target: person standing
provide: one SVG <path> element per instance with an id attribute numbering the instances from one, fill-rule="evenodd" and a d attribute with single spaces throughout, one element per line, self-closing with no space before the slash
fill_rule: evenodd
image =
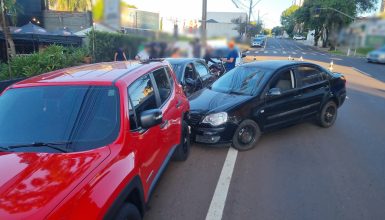
<path id="1" fill-rule="evenodd" d="M 224 62 L 225 62 L 225 67 L 227 72 L 235 68 L 236 62 L 237 57 L 238 59 L 238 53 L 236 49 L 235 48 L 235 43 L 232 41 L 230 41 L 228 45 L 229 49 L 230 49 L 229 53 L 226 58 L 224 58 L 220 59 Z"/>
<path id="2" fill-rule="evenodd" d="M 199 38 L 195 39 L 192 45 L 193 49 L 193 57 L 196 58 L 200 58 L 201 56 L 201 45 L 199 39 L 197 39 Z"/>
<path id="3" fill-rule="evenodd" d="M 118 48 L 114 55 L 114 61 L 127 61 L 127 59 L 124 50 L 123 52 L 123 48 Z"/>
<path id="4" fill-rule="evenodd" d="M 150 51 L 151 49 L 150 45 L 145 45 L 144 49 L 138 53 L 135 57 L 135 59 L 141 61 L 145 61 L 150 59 Z"/>

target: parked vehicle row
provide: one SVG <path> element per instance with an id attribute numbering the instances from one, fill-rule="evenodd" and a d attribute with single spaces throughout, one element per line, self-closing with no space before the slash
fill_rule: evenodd
<path id="1" fill-rule="evenodd" d="M 144 62 L 123 62 L 95 64 L 61 70 L 28 79 L 8 87 L 0 97 L 0 163 L 4 169 L 0 171 L 2 184 L 0 188 L 0 219 L 142 219 L 145 212 L 145 207 L 156 184 L 170 160 L 184 161 L 189 157 L 190 141 L 212 145 L 230 145 L 239 150 L 248 150 L 255 147 L 261 134 L 267 131 L 286 126 L 314 117 L 322 127 L 331 127 L 336 120 L 337 110 L 344 102 L 346 94 L 345 79 L 341 74 L 333 73 L 313 63 L 289 61 L 264 61 L 240 65 L 218 78 L 202 59 L 181 59 L 151 60 Z"/>

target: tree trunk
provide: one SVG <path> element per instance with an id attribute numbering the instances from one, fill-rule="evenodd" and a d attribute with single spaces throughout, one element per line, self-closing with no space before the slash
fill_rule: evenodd
<path id="1" fill-rule="evenodd" d="M 8 58 L 9 60 L 9 56 L 13 57 L 16 55 L 16 51 L 14 42 L 11 35 L 8 23 L 7 18 L 5 15 L 4 5 L 4 1 L 2 0 L 1 1 L 1 18 L 0 20 L 4 35 L 7 51 Z M 9 51 L 8 49 L 9 47 Z"/>

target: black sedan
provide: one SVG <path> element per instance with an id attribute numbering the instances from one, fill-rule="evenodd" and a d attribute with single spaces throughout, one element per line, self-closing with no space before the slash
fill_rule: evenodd
<path id="1" fill-rule="evenodd" d="M 171 64 L 176 75 L 178 81 L 182 86 L 187 96 L 189 96 L 195 92 L 209 86 L 214 82 L 216 78 L 209 70 L 204 60 L 196 58 L 168 58 L 167 61 Z"/>
<path id="2" fill-rule="evenodd" d="M 262 61 L 247 64 L 237 67 L 221 77 L 210 87 L 196 93 L 189 98 L 191 109 L 189 123 L 192 128 L 193 138 L 196 142 L 215 145 L 231 144 L 235 148 L 239 150 L 248 150 L 254 147 L 262 133 L 274 129 L 294 124 L 307 119 L 316 118 L 321 127 L 331 127 L 337 119 L 337 109 L 344 103 L 346 95 L 346 81 L 343 75 L 331 72 L 317 65 L 311 63 L 290 61 Z"/>

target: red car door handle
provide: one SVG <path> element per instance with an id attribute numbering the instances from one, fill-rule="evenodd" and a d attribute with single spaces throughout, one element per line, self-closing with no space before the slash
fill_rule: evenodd
<path id="1" fill-rule="evenodd" d="M 166 120 L 161 124 L 160 125 L 161 130 L 162 129 L 166 127 L 168 124 L 168 120 Z"/>

